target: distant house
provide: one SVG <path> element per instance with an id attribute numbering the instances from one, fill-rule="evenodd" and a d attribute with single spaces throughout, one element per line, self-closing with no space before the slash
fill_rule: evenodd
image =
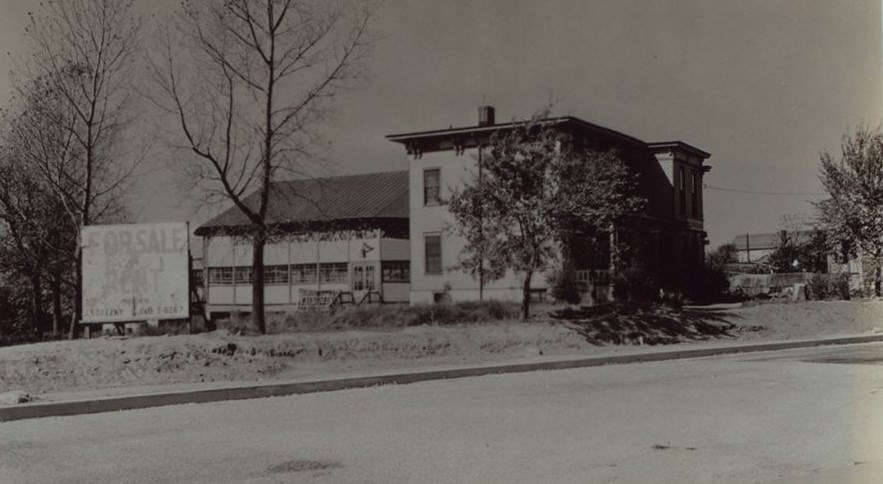
<path id="1" fill-rule="evenodd" d="M 280 182 L 273 183 L 267 217 L 273 233 L 264 250 L 265 302 L 268 312 L 293 310 L 310 301 L 327 296 L 341 296 L 351 303 L 366 300 L 389 302 L 408 302 L 410 279 L 408 229 L 408 173 L 402 171 Z M 252 301 L 252 246 L 247 237 L 248 221 L 238 208 L 232 207 L 196 229 L 195 234 L 202 237 L 206 312 L 213 319 L 234 311 L 249 312 Z M 245 199 L 245 204 L 256 204 L 256 193 Z"/>
<path id="2" fill-rule="evenodd" d="M 733 239 L 732 243 L 735 247 L 739 263 L 763 263 L 781 244 L 784 236 L 786 236 L 794 240 L 808 240 L 812 235 L 812 231 L 797 231 L 783 234 L 782 230 L 780 232 L 745 234 L 738 235 Z"/>
<path id="3" fill-rule="evenodd" d="M 785 231 L 762 233 L 748 233 L 736 236 L 732 242 L 735 247 L 739 263 L 746 265 L 740 270 L 752 273 L 751 269 L 765 268 L 770 255 L 779 248 L 785 239 L 798 243 L 809 241 L 814 234 L 811 230 Z M 839 262 L 832 254 L 827 257 L 827 272 L 831 274 L 838 274 L 843 273 L 848 274 L 851 288 L 857 290 L 863 287 L 865 281 L 863 270 L 862 258 L 860 257 L 850 259 L 843 263 Z M 794 272 L 801 272 L 799 266 Z"/>
<path id="4" fill-rule="evenodd" d="M 603 151 L 616 149 L 632 171 L 639 175 L 639 192 L 649 200 L 641 221 L 640 235 L 632 242 L 639 246 L 642 265 L 664 288 L 675 290 L 682 288 L 703 263 L 706 238 L 703 222 L 702 176 L 710 169 L 705 163 L 710 154 L 681 141 L 671 141 L 648 143 L 628 135 L 569 116 L 545 119 L 544 123 L 571 135 L 574 142 L 586 147 Z M 513 129 L 517 123 L 496 123 L 494 107 L 480 107 L 478 123 L 473 126 L 388 135 L 387 139 L 401 145 L 409 156 L 411 276 L 410 299 L 411 303 L 430 302 L 443 299 L 470 300 L 479 298 L 479 281 L 456 268 L 465 241 L 444 229 L 455 221 L 443 204 L 451 188 L 462 186 L 468 173 L 476 168 L 492 134 Z M 576 270 L 579 280 L 607 285 L 610 247 L 604 247 L 600 255 L 577 250 Z M 518 300 L 521 296 L 520 281 L 515 274 L 507 274 L 503 279 L 486 284 L 482 289 L 486 298 Z M 536 291 L 541 294 L 546 290 L 546 277 L 534 277 Z"/>

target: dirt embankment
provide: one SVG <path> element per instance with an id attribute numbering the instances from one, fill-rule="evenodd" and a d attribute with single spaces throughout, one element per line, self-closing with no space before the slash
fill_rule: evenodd
<path id="1" fill-rule="evenodd" d="M 593 309 L 562 312 L 554 322 L 508 322 L 445 326 L 421 326 L 390 330 L 319 332 L 255 336 L 235 335 L 225 331 L 195 335 L 118 338 L 50 342 L 0 348 L 0 392 L 19 390 L 34 394 L 124 387 L 207 382 L 272 380 L 300 377 L 318 377 L 343 370 L 352 372 L 403 368 L 431 363 L 475 364 L 510 358 L 544 355 L 584 355 L 632 345 L 670 344 L 713 339 L 740 341 L 786 339 L 874 332 L 883 327 L 883 303 L 876 301 L 862 302 L 813 302 L 798 304 L 767 304 L 750 307 L 719 309 L 688 309 L 681 312 L 638 309 L 603 311 Z"/>

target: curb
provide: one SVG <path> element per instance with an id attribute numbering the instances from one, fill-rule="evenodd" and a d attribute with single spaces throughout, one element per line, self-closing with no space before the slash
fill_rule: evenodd
<path id="1" fill-rule="evenodd" d="M 677 350 L 623 355 L 603 356 L 544 362 L 510 364 L 360 377 L 322 380 L 308 382 L 278 383 L 222 388 L 55 402 L 31 403 L 0 407 L 0 422 L 55 416 L 67 416 L 185 404 L 261 398 L 333 391 L 393 384 L 406 384 L 437 380 L 482 376 L 486 375 L 581 368 L 619 364 L 650 362 L 753 352 L 773 351 L 831 345 L 842 345 L 883 342 L 883 334 L 725 346 L 721 347 Z"/>

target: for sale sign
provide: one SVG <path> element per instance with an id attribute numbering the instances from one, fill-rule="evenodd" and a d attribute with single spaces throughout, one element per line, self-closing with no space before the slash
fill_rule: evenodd
<path id="1" fill-rule="evenodd" d="M 189 243 L 187 223 L 156 223 L 152 224 L 101 225 L 86 226 L 81 230 L 83 295 L 83 322 L 116 322 L 165 319 L 180 319 L 189 317 Z"/>

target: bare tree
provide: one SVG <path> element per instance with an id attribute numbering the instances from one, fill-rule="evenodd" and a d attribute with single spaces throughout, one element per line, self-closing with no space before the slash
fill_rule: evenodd
<path id="1" fill-rule="evenodd" d="M 132 179 L 138 158 L 130 158 L 125 134 L 134 117 L 132 108 L 134 63 L 141 20 L 131 13 L 133 0 L 61 0 L 41 2 L 37 12 L 31 13 L 25 35 L 30 44 L 30 55 L 22 61 L 14 78 L 18 98 L 22 101 L 24 114 L 14 128 L 22 139 L 32 139 L 39 145 L 21 152 L 24 162 L 32 165 L 58 199 L 77 230 L 101 220 L 111 211 L 119 211 L 121 192 Z M 80 243 L 75 245 L 75 309 L 70 328 L 71 338 L 76 336 L 75 325 L 82 317 Z"/>
<path id="2" fill-rule="evenodd" d="M 375 10 L 373 4 L 310 0 L 184 0 L 175 30 L 166 33 L 165 58 L 152 60 L 153 74 L 163 94 L 156 104 L 176 117 L 185 148 L 193 153 L 198 161 L 188 171 L 209 196 L 219 196 L 233 203 L 247 219 L 250 227 L 245 234 L 253 244 L 252 279 L 253 293 L 252 318 L 259 331 L 265 333 L 263 251 L 271 230 L 266 221 L 272 181 L 306 175 L 322 139 L 317 128 L 332 113 L 330 99 L 339 91 L 365 76 L 363 60 L 373 46 L 369 29 Z"/>
<path id="3" fill-rule="evenodd" d="M 0 218 L 5 236 L 0 241 L 0 270 L 7 278 L 23 281 L 21 285 L 16 284 L 13 291 L 28 291 L 29 327 L 37 333 L 42 334 L 50 331 L 56 335 L 61 329 L 63 309 L 72 298 L 73 280 L 73 247 L 76 243 L 76 231 L 66 217 L 58 218 L 58 213 L 63 210 L 59 201 L 40 179 L 21 167 L 17 162 L 15 146 L 5 144 L 0 152 Z M 45 293 L 51 295 L 51 311 L 47 311 Z M 47 323 L 46 314 L 52 315 L 51 329 Z"/>

